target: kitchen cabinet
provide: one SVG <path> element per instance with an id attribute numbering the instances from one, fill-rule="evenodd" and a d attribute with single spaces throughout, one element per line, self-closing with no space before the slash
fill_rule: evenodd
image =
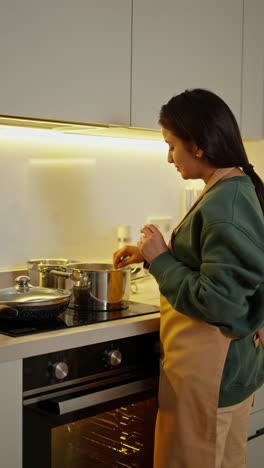
<path id="1" fill-rule="evenodd" d="M 251 411 L 249 422 L 249 429 L 248 433 L 249 437 L 247 455 L 247 463 L 246 468 L 263 468 L 264 450 L 264 386 L 262 386 L 256 393 L 255 401 Z"/>
<path id="2" fill-rule="evenodd" d="M 220 2 L 216 0 L 167 0 L 163 2 L 156 0 L 134 0 L 133 5 L 132 79 L 132 92 L 131 113 L 133 126 L 157 128 L 157 124 L 160 107 L 172 97 L 188 88 L 199 87 L 210 89 L 220 95 L 229 105 L 240 122 L 242 48 L 243 2 L 239 0 L 224 0 Z"/>
<path id="3" fill-rule="evenodd" d="M 3 468 L 22 468 L 22 360 L 15 360 L 17 361 L 4 362 L 0 364 L 0 379 L 1 383 L 0 388 L 0 466 Z"/>
<path id="4" fill-rule="evenodd" d="M 0 115 L 21 116 L 52 120 L 107 123 L 153 128 L 158 128 L 158 116 L 161 105 L 174 95 L 188 88 L 197 87 L 208 88 L 222 96 L 232 109 L 239 123 L 244 138 L 264 138 L 264 31 L 262 24 L 264 13 L 264 0 L 224 0 L 220 2 L 216 0 L 167 0 L 163 3 L 156 0 L 99 0 L 95 2 L 80 0 L 62 0 L 39 2 L 32 0 L 4 0 L 1 4 L 0 29 L 1 86 L 0 91 Z"/>
<path id="5" fill-rule="evenodd" d="M 46 0 L 42 2 L 31 0 L 3 0 L 1 4 L 0 27 L 0 55 L 1 69 L 0 114 L 70 121 L 128 124 L 130 113 L 130 70 L 131 30 L 131 0 L 97 0 L 96 2 L 80 0 Z"/>
<path id="6" fill-rule="evenodd" d="M 264 30 L 263 26 L 264 10 L 264 4 L 263 0 L 245 0 L 244 5 L 244 30 L 243 53 L 243 62 L 242 113 L 242 133 L 244 138 L 259 139 L 263 139 L 264 135 L 264 47 Z"/>
<path id="7" fill-rule="evenodd" d="M 249 442 L 247 454 L 247 461 L 246 468 L 263 468 L 263 462 L 264 456 L 263 452 L 264 442 L 264 433 L 263 435 L 254 439 L 253 439 Z"/>

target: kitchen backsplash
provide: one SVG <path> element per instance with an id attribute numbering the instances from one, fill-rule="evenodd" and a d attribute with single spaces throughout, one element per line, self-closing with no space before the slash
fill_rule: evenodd
<path id="1" fill-rule="evenodd" d="M 255 169 L 258 174 L 262 179 L 264 182 L 264 142 L 263 140 L 259 141 L 250 141 L 248 140 L 243 142 L 249 159 L 250 163 L 253 164 Z"/>
<path id="2" fill-rule="evenodd" d="M 111 261 L 113 252 L 117 247 L 117 226 L 121 224 L 131 225 L 131 241 L 136 242 L 140 235 L 140 228 L 145 222 L 148 216 L 170 216 L 177 222 L 180 215 L 184 183 L 174 167 L 167 163 L 167 145 L 161 141 L 133 140 L 103 137 L 57 134 L 47 130 L 17 129 L 15 133 L 7 128 L 0 128 L 1 202 L 1 241 L 0 270 L 24 268 L 28 259 L 58 257 L 90 261 Z"/>
<path id="3" fill-rule="evenodd" d="M 1 238 L 0 270 L 24 269 L 28 259 L 47 257 L 58 257 L 89 261 L 111 261 L 113 251 L 118 247 L 117 234 L 117 226 L 121 224 L 131 225 L 131 241 L 136 243 L 140 235 L 140 229 L 149 216 L 169 216 L 177 224 L 184 211 L 184 191 L 186 184 L 172 165 L 167 164 L 167 145 L 161 141 L 157 141 L 58 134 L 46 130 L 18 129 L 14 132 L 4 126 L 0 129 L 1 201 Z M 264 141 L 259 142 L 245 142 L 249 157 L 259 173 L 264 179 Z"/>

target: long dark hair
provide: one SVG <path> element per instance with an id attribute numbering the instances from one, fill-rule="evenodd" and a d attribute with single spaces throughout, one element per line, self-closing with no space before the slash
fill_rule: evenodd
<path id="1" fill-rule="evenodd" d="M 183 140 L 185 144 L 196 143 L 199 149 L 202 149 L 208 161 L 217 167 L 241 167 L 246 174 L 249 175 L 254 185 L 259 200 L 264 214 L 264 186 L 263 182 L 249 162 L 242 140 L 239 128 L 236 120 L 231 110 L 225 102 L 218 96 L 212 92 L 204 89 L 191 89 L 171 98 L 168 103 L 162 106 L 160 113 L 159 124 L 166 129 L 170 131 L 176 136 Z"/>

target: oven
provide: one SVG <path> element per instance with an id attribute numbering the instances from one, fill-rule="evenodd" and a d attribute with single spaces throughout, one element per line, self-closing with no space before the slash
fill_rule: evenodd
<path id="1" fill-rule="evenodd" d="M 27 358 L 23 362 L 23 468 L 151 468 L 153 463 L 153 449 L 155 421 L 156 417 L 159 369 L 159 332 L 153 332 L 145 334 L 114 340 Z"/>

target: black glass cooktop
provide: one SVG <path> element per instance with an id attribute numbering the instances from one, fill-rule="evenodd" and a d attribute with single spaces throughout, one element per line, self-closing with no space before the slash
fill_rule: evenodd
<path id="1" fill-rule="evenodd" d="M 92 324 L 113 320 L 122 319 L 159 312 L 159 307 L 141 303 L 129 302 L 129 306 L 124 309 L 112 311 L 92 311 L 69 308 L 57 317 L 51 320 L 23 321 L 19 321 L 15 319 L 4 320 L 0 320 L 0 333 L 10 336 L 16 337 L 51 331 L 53 331 Z"/>

